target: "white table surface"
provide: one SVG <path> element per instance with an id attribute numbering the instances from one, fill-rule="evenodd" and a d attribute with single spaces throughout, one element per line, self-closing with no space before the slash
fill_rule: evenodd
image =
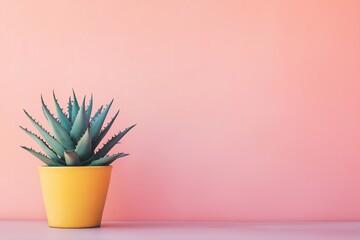
<path id="1" fill-rule="evenodd" d="M 153 240 L 158 239 L 163 240 L 185 240 L 189 239 L 194 240 L 252 240 L 320 240 L 360 240 L 360 222 L 318 222 L 300 223 L 242 222 L 103 222 L 102 228 L 82 229 L 65 229 L 49 228 L 46 222 L 42 221 L 0 221 L 0 240 L 24 239 L 31 240 L 43 240 L 47 239 L 56 240 L 90 240 L 94 239 L 99 240 L 105 239 L 110 240 L 116 239 L 133 240 Z"/>

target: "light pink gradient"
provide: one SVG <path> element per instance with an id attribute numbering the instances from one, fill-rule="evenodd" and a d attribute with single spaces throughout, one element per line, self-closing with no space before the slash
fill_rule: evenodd
<path id="1" fill-rule="evenodd" d="M 94 93 L 96 107 L 116 98 L 111 114 L 120 109 L 120 120 L 114 125 L 112 133 L 133 123 L 139 124 L 114 150 L 127 152 L 131 155 L 116 162 L 104 217 L 108 220 L 242 220 L 253 221 L 360 220 L 360 1 L 299 0 L 197 1 L 44 1 L 22 1 L 0 0 L 0 131 L 1 135 L 0 186 L 0 219 L 45 219 L 37 167 L 41 163 L 22 149 L 18 145 L 36 146 L 17 126 L 31 127 L 21 109 L 26 109 L 44 123 L 40 106 L 40 93 L 50 105 L 52 88 L 64 104 L 73 87 L 80 95 Z"/>

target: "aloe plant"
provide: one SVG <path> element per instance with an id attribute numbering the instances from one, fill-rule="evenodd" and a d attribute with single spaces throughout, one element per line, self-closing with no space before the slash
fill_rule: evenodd
<path id="1" fill-rule="evenodd" d="M 117 133 L 111 138 L 101 147 L 97 148 L 112 126 L 119 113 L 119 110 L 105 127 L 103 127 L 104 122 L 113 102 L 113 100 L 104 107 L 102 105 L 91 118 L 93 103 L 93 97 L 92 95 L 86 108 L 85 103 L 86 95 L 83 99 L 80 105 L 78 101 L 75 93 L 73 89 L 72 99 L 70 96 L 66 112 L 62 109 L 53 91 L 53 97 L 55 105 L 57 118 L 52 114 L 41 96 L 42 109 L 51 131 L 51 133 L 43 128 L 42 125 L 25 110 L 24 112 L 38 132 L 40 136 L 21 126 L 19 127 L 36 142 L 46 154 L 39 152 L 25 146 L 20 146 L 49 166 L 103 166 L 108 165 L 117 159 L 129 155 L 125 153 L 119 153 L 108 155 L 109 151 L 136 125 L 131 126 Z"/>

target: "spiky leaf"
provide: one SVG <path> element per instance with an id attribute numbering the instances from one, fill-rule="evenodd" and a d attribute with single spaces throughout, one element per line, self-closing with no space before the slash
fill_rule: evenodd
<path id="1" fill-rule="evenodd" d="M 72 104 L 71 97 L 69 97 L 68 104 L 68 119 L 71 123 L 72 115 Z"/>
<path id="2" fill-rule="evenodd" d="M 77 154 L 75 150 L 66 150 L 64 153 L 65 157 L 65 161 L 68 166 L 79 166 L 81 165 L 78 154 Z"/>
<path id="3" fill-rule="evenodd" d="M 95 140 L 98 136 L 100 132 L 105 119 L 110 108 L 113 102 L 113 100 L 111 100 L 111 101 L 105 108 L 94 120 L 94 121 L 91 126 L 91 135 L 92 141 L 96 141 Z"/>
<path id="4" fill-rule="evenodd" d="M 46 115 L 49 124 L 53 132 L 55 137 L 65 148 L 69 150 L 74 149 L 74 145 L 71 138 L 69 134 L 64 128 L 54 117 L 50 112 L 46 105 L 45 104 L 42 97 L 41 98 L 42 106 Z"/>
<path id="5" fill-rule="evenodd" d="M 73 103 L 72 107 L 71 120 L 72 124 L 75 120 L 77 115 L 80 108 L 76 97 L 75 91 L 73 89 Z"/>
<path id="6" fill-rule="evenodd" d="M 76 117 L 70 132 L 70 137 L 76 141 L 80 141 L 79 140 L 82 136 L 88 127 L 89 124 L 86 116 L 85 107 L 85 97 Z"/>
<path id="7" fill-rule="evenodd" d="M 91 97 L 89 103 L 89 104 L 86 110 L 86 114 L 88 121 L 91 117 L 91 115 L 93 104 L 93 96 L 91 93 Z"/>
<path id="8" fill-rule="evenodd" d="M 64 156 L 64 154 L 65 148 L 53 137 L 35 120 L 25 109 L 24 111 L 25 113 L 32 123 L 33 125 L 38 131 L 47 143 L 57 154 L 58 155 L 63 158 Z"/>
<path id="9" fill-rule="evenodd" d="M 117 117 L 119 113 L 119 111 L 117 111 L 117 113 L 115 115 L 107 125 L 100 133 L 99 135 L 93 143 L 93 149 L 95 149 L 105 136 L 107 134 L 111 127 L 113 123 Z"/>
<path id="10" fill-rule="evenodd" d="M 114 161 L 119 158 L 124 157 L 129 155 L 130 154 L 121 153 L 117 153 L 119 154 L 109 155 L 111 156 L 106 156 L 97 160 L 92 161 L 90 165 L 93 166 L 104 166 L 109 165 Z"/>
<path id="11" fill-rule="evenodd" d="M 90 125 L 94 125 L 93 124 L 101 112 L 102 112 L 103 106 L 100 106 L 99 108 L 91 119 L 90 124 Z"/>
<path id="12" fill-rule="evenodd" d="M 77 153 L 81 162 L 82 162 L 88 159 L 92 156 L 93 151 L 92 150 L 91 137 L 90 132 L 90 128 L 87 128 L 86 132 L 83 135 L 77 145 L 75 150 Z"/>
<path id="13" fill-rule="evenodd" d="M 21 146 L 21 147 L 29 152 L 46 164 L 49 166 L 60 166 L 62 165 L 58 163 L 42 154 L 38 152 L 34 151 L 34 150 L 24 146 Z"/>
<path id="14" fill-rule="evenodd" d="M 53 93 L 53 97 L 56 109 L 57 114 L 61 125 L 69 132 L 70 132 L 71 127 L 71 123 L 68 118 L 63 111 L 60 106 L 57 99 L 56 98 L 54 90 Z"/>
<path id="15" fill-rule="evenodd" d="M 92 157 L 86 160 L 81 162 L 81 163 L 83 166 L 87 166 L 90 165 L 94 158 L 94 156 L 92 156 Z"/>
<path id="16" fill-rule="evenodd" d="M 42 110 L 46 120 L 48 120 L 47 116 L 46 115 L 45 111 L 42 107 Z"/>
<path id="17" fill-rule="evenodd" d="M 133 125 L 125 129 L 124 131 L 120 132 L 117 134 L 112 138 L 100 149 L 95 153 L 94 158 L 95 159 L 101 158 L 105 156 L 115 145 L 117 143 L 121 140 L 122 137 L 126 135 L 136 124 Z"/>
<path id="18" fill-rule="evenodd" d="M 45 142 L 38 136 L 27 129 L 20 126 L 20 128 L 38 144 L 45 152 L 50 158 L 57 162 L 61 162 L 62 160 L 58 157 L 54 151 L 50 149 L 46 142 Z"/>

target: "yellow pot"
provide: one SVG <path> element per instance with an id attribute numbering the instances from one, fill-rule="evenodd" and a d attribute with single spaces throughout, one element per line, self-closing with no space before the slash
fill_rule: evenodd
<path id="1" fill-rule="evenodd" d="M 99 227 L 100 225 L 109 185 L 111 174 L 112 166 L 91 166 L 69 167 L 52 167 L 42 166 L 39 167 L 42 190 L 44 199 L 48 222 L 49 227 L 68 228 L 80 228 Z"/>

